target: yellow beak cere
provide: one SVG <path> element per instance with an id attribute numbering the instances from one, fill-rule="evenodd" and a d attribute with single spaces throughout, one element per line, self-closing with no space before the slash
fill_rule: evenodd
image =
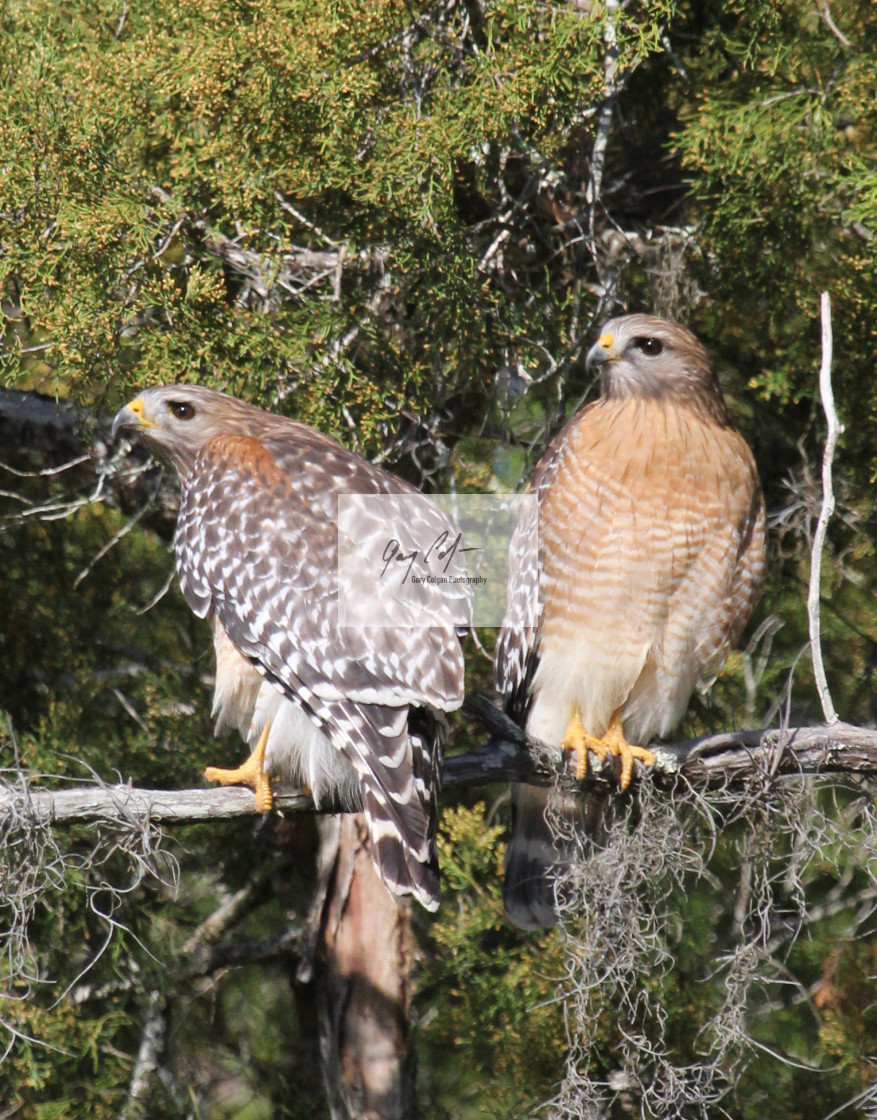
<path id="1" fill-rule="evenodd" d="M 129 411 L 135 415 L 140 426 L 146 428 L 155 428 L 159 426 L 152 421 L 146 418 L 144 404 L 141 398 L 138 398 L 128 403 L 126 407 Z"/>

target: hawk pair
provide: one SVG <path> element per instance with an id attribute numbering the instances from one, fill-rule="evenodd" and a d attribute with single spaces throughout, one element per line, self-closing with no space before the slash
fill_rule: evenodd
<path id="1" fill-rule="evenodd" d="M 436 804 L 447 715 L 463 702 L 463 656 L 453 622 L 438 597 L 431 600 L 429 625 L 414 628 L 339 626 L 336 573 L 339 551 L 338 497 L 342 494 L 407 495 L 413 488 L 305 425 L 198 386 L 175 385 L 147 390 L 117 413 L 113 430 L 130 429 L 177 471 L 183 494 L 175 538 L 178 576 L 189 607 L 212 622 L 217 664 L 214 704 L 217 727 L 236 726 L 253 751 L 237 770 L 207 770 L 208 779 L 250 784 L 262 809 L 271 807 L 271 774 L 309 786 L 316 800 L 363 804 L 377 869 L 390 890 L 435 910 L 440 896 L 435 845 Z M 695 682 L 715 671 L 745 623 L 757 596 L 764 562 L 764 512 L 753 456 L 732 425 L 707 353 L 687 328 L 655 317 L 634 315 L 610 321 L 587 358 L 601 370 L 601 397 L 569 422 L 542 458 L 530 483 L 539 505 L 537 565 L 522 527 L 511 546 L 508 606 L 496 653 L 496 681 L 507 710 L 536 739 L 577 752 L 583 774 L 588 750 L 620 756 L 622 786 L 629 782 L 634 759 L 653 759 L 643 744 L 670 731 L 683 714 Z M 525 786 L 513 791 L 520 831 L 510 844 L 505 901 L 511 917 L 524 926 L 552 920 L 543 884 L 554 853 L 544 840 L 544 793 Z M 435 535 L 428 504 L 414 503 L 419 530 Z"/>

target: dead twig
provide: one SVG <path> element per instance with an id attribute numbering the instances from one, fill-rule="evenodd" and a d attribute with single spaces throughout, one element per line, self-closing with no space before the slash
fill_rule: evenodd
<path id="1" fill-rule="evenodd" d="M 823 663 L 820 630 L 820 596 L 822 553 L 824 548 L 828 524 L 835 508 L 832 478 L 832 465 L 838 439 L 843 430 L 836 413 L 831 381 L 832 347 L 831 307 L 829 293 L 823 292 L 821 296 L 822 358 L 819 376 L 820 395 L 828 427 L 822 462 L 822 479 L 823 497 L 811 551 L 811 566 L 808 599 L 808 614 L 811 657 L 815 681 L 826 722 L 831 725 L 839 720 L 832 701 Z"/>

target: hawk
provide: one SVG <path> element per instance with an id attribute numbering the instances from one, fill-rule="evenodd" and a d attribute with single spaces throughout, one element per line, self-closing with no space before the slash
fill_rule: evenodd
<path id="1" fill-rule="evenodd" d="M 661 318 L 637 313 L 608 321 L 587 356 L 586 366 L 600 369 L 601 396 L 571 419 L 539 461 L 529 488 L 538 498 L 538 565 L 528 562 L 522 527 L 511 546 L 507 609 L 495 656 L 495 679 L 507 713 L 536 740 L 576 752 L 579 778 L 585 777 L 589 750 L 602 758 L 616 756 L 620 787 L 629 785 L 635 759 L 649 765 L 655 757 L 645 744 L 670 732 L 684 714 L 695 683 L 714 674 L 741 633 L 759 595 L 765 561 L 765 511 L 755 463 L 748 445 L 734 427 L 706 350 L 685 326 Z M 509 918 L 526 929 L 556 922 L 554 881 L 564 856 L 552 842 L 545 816 L 548 792 L 529 786 L 512 787 L 513 829 L 506 864 L 505 903 Z M 583 820 L 588 810 L 565 797 L 559 811 Z"/>
<path id="2" fill-rule="evenodd" d="M 341 545 L 360 546 L 362 542 L 339 540 L 339 494 L 414 496 L 411 531 L 433 539 L 447 523 L 434 505 L 408 485 L 306 425 L 199 386 L 174 385 L 148 389 L 117 412 L 112 431 L 128 430 L 175 470 L 183 491 L 174 541 L 178 579 L 188 607 L 212 624 L 216 657 L 214 711 L 217 733 L 225 726 L 237 728 L 252 750 L 246 762 L 236 769 L 207 768 L 207 779 L 253 787 L 259 810 L 270 809 L 272 775 L 309 787 L 317 804 L 328 801 L 364 810 L 377 870 L 393 895 L 411 895 L 430 911 L 438 908 L 439 884 L 435 843 L 436 807 L 446 715 L 462 704 L 464 661 L 455 626 L 440 595 L 428 603 L 428 626 L 339 626 L 338 558 Z M 387 524 L 367 528 L 387 534 Z"/>

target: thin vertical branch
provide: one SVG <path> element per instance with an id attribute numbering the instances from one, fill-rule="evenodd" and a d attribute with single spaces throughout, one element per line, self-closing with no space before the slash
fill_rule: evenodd
<path id="1" fill-rule="evenodd" d="M 619 269 L 606 263 L 598 249 L 598 229 L 600 212 L 603 208 L 602 195 L 605 166 L 616 103 L 639 59 L 624 68 L 619 63 L 618 30 L 619 13 L 624 5 L 623 0 L 603 0 L 603 41 L 604 47 L 602 100 L 598 111 L 590 163 L 590 180 L 585 197 L 588 205 L 588 225 L 586 240 L 597 274 L 599 301 L 593 318 L 599 320 L 615 301 Z"/>
<path id="2" fill-rule="evenodd" d="M 839 720 L 832 701 L 826 677 L 822 656 L 820 626 L 820 593 L 822 556 L 828 524 L 835 508 L 832 478 L 833 459 L 838 439 L 843 430 L 835 409 L 831 378 L 832 352 L 833 347 L 830 294 L 824 291 L 821 295 L 822 357 L 819 378 L 820 395 L 827 423 L 827 433 L 823 456 L 822 471 L 823 499 L 812 545 L 808 603 L 809 630 L 811 657 L 815 681 L 826 722 L 831 725 Z"/>
<path id="3" fill-rule="evenodd" d="M 167 1026 L 167 1005 L 163 996 L 158 991 L 150 993 L 136 1061 L 129 1085 L 126 1103 L 120 1115 L 120 1120 L 136 1120 L 147 1115 L 149 1110 L 148 1099 L 159 1071 L 166 1042 Z"/>
<path id="4" fill-rule="evenodd" d="M 606 52 L 604 62 L 604 99 L 599 111 L 591 160 L 591 180 L 588 199 L 591 204 L 590 225 L 590 234 L 593 241 L 594 235 L 595 212 L 602 190 L 602 183 L 614 104 L 624 79 L 624 74 L 619 79 L 616 19 L 619 4 L 618 0 L 607 0 L 605 7 L 606 20 L 603 35 Z"/>

